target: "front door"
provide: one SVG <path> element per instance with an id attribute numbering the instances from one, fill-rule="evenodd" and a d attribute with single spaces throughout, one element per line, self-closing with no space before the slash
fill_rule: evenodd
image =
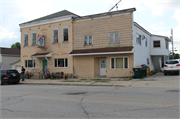
<path id="1" fill-rule="evenodd" d="M 100 61 L 100 76 L 105 76 L 106 74 L 106 58 L 101 58 Z"/>
<path id="2" fill-rule="evenodd" d="M 45 74 L 45 65 L 47 68 L 47 61 L 48 60 L 44 59 L 42 61 L 42 73 Z"/>

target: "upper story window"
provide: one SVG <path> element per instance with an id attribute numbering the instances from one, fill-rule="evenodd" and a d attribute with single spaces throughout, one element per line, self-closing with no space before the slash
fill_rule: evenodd
<path id="1" fill-rule="evenodd" d="M 115 58 L 111 58 L 111 69 L 128 69 L 129 67 L 129 62 L 128 57 L 113 57 Z"/>
<path id="2" fill-rule="evenodd" d="M 31 34 L 31 43 L 32 47 L 34 45 L 36 45 L 36 31 L 32 31 Z"/>
<path id="3" fill-rule="evenodd" d="M 54 67 L 63 67 L 61 68 L 65 67 L 64 68 L 68 67 L 68 62 L 67 58 L 63 58 L 65 59 L 55 59 L 54 62 Z"/>
<path id="4" fill-rule="evenodd" d="M 24 35 L 24 46 L 28 46 L 28 32 L 25 32 Z"/>
<path id="5" fill-rule="evenodd" d="M 166 49 L 168 49 L 168 45 L 169 45 L 167 41 L 166 43 Z"/>
<path id="6" fill-rule="evenodd" d="M 160 41 L 153 41 L 153 44 L 154 48 L 160 48 Z"/>
<path id="7" fill-rule="evenodd" d="M 147 48 L 148 44 L 148 40 L 146 36 L 145 41 L 145 45 Z"/>
<path id="8" fill-rule="evenodd" d="M 109 33 L 109 43 L 112 44 L 119 43 L 119 33 L 117 32 L 113 33 Z"/>
<path id="9" fill-rule="evenodd" d="M 141 35 L 137 34 L 136 39 L 136 43 L 140 45 L 141 45 Z"/>
<path id="10" fill-rule="evenodd" d="M 84 45 L 93 45 L 93 41 L 92 43 L 93 39 L 92 35 L 87 35 L 85 36 L 84 37 Z"/>
<path id="11" fill-rule="evenodd" d="M 53 29 L 52 27 L 52 37 L 53 41 L 51 42 L 56 43 L 58 43 L 58 27 L 54 27 Z"/>
<path id="12" fill-rule="evenodd" d="M 35 61 L 33 60 L 25 60 L 25 68 L 35 68 Z"/>
<path id="13" fill-rule="evenodd" d="M 68 26 L 63 26 L 62 29 L 62 41 L 64 42 L 68 42 L 69 40 L 69 39 Z"/>

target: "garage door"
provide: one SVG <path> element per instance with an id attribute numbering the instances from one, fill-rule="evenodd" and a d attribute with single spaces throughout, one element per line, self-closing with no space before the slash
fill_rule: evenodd
<path id="1" fill-rule="evenodd" d="M 16 66 L 16 71 L 17 69 L 20 74 L 21 72 L 21 67 L 20 66 Z"/>

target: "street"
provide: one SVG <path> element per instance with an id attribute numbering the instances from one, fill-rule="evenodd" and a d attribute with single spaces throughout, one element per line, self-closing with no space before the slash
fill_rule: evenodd
<path id="1" fill-rule="evenodd" d="M 1 86 L 1 118 L 30 118 L 34 119 L 41 118 L 55 119 L 72 118 L 81 118 L 85 119 L 98 118 L 122 118 L 120 119 L 129 118 L 169 118 L 180 119 L 179 111 L 180 113 L 179 93 L 180 95 L 179 89 L 161 88 L 146 88 L 126 87 L 86 86 L 73 86 L 51 85 L 33 85 L 19 84 L 17 85 L 7 85 Z"/>

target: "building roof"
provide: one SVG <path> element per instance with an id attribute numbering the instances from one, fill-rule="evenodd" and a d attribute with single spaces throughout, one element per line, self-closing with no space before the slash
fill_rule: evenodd
<path id="1" fill-rule="evenodd" d="M 116 10 L 118 11 L 107 12 L 96 14 L 84 16 L 78 16 L 73 18 L 74 20 L 78 20 L 90 18 L 99 17 L 110 15 L 113 15 L 123 13 L 133 12 L 137 10 L 134 8 L 130 8 L 131 9 Z"/>
<path id="2" fill-rule="evenodd" d="M 5 55 L 19 55 L 20 57 L 21 53 L 21 50 L 20 49 L 12 48 L 6 48 L 0 47 L 0 54 Z"/>
<path id="3" fill-rule="evenodd" d="M 88 49 L 74 50 L 69 54 L 72 55 L 89 55 L 93 54 L 91 55 L 96 54 L 105 54 L 120 53 L 124 53 L 122 52 L 126 53 L 124 52 L 128 53 L 126 52 L 131 52 L 133 48 L 134 47 L 112 47 L 114 48 L 110 47 L 112 48 L 104 48 L 92 49 Z"/>
<path id="4" fill-rule="evenodd" d="M 21 23 L 20 25 L 33 22 L 43 20 L 54 18 L 68 15 L 74 15 L 79 16 L 67 10 L 63 10 L 58 12 L 57 12 L 46 16 L 35 19 L 27 22 Z"/>

